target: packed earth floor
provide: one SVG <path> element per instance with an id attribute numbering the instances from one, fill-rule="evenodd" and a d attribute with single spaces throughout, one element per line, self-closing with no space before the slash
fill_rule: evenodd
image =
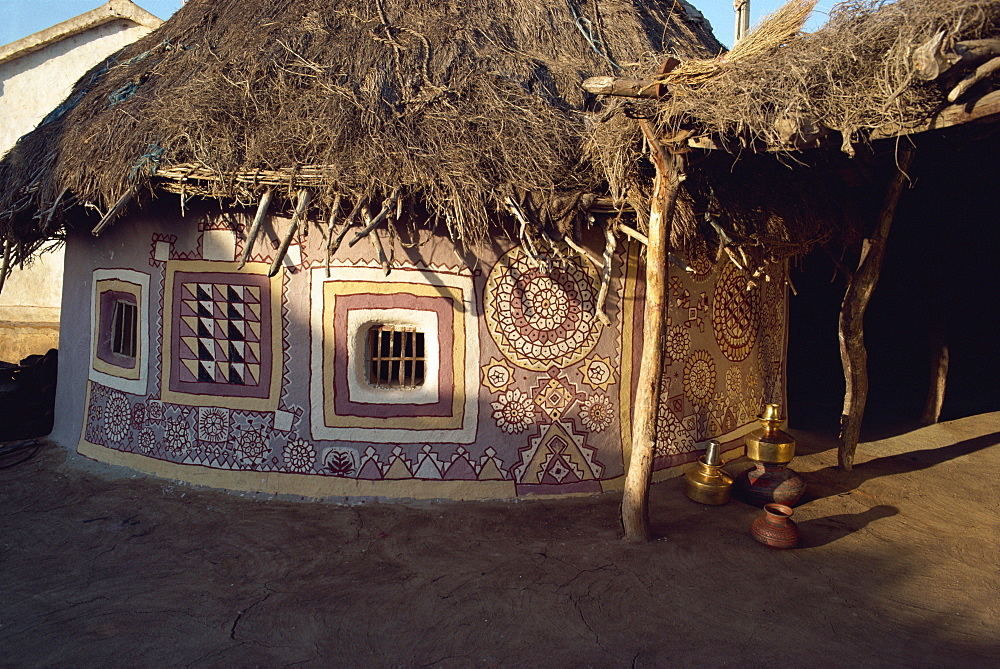
<path id="1" fill-rule="evenodd" d="M 1000 666 L 1000 503 L 996 475 L 1000 470 L 1000 412 L 957 420 L 861 444 L 854 472 L 837 471 L 835 442 L 827 435 L 798 431 L 799 455 L 791 465 L 805 477 L 810 491 L 794 513 L 804 539 L 800 548 L 782 551 L 759 545 L 747 529 L 759 510 L 734 500 L 722 507 L 701 506 L 683 497 L 680 478 L 653 486 L 651 512 L 657 540 L 640 546 L 623 543 L 617 518 L 620 495 L 500 503 L 340 504 L 257 498 L 189 487 L 94 463 L 47 444 L 32 459 L 0 471 L 0 665 L 7 666 L 614 666 Z M 746 460 L 729 463 L 736 472 Z"/>

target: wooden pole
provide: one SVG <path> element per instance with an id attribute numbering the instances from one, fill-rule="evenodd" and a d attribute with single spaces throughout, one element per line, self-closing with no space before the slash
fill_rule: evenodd
<path id="1" fill-rule="evenodd" d="M 684 178 L 683 154 L 668 154 L 657 139 L 648 121 L 640 119 L 640 125 L 651 148 L 651 158 L 656 168 L 656 181 L 650 207 L 649 235 L 646 250 L 645 278 L 646 284 L 643 337 L 644 345 L 636 395 L 633 410 L 633 440 L 630 459 L 624 487 L 621 516 L 625 540 L 634 543 L 650 541 L 651 537 L 648 509 L 648 500 L 656 435 L 656 423 L 662 367 L 662 339 L 663 335 L 666 291 L 667 251 L 670 229 L 680 185 Z"/>
<path id="2" fill-rule="evenodd" d="M 868 386 L 867 363 L 867 353 L 864 343 L 863 318 L 880 273 L 887 238 L 902 191 L 909 178 L 907 171 L 912 163 L 914 152 L 913 147 L 903 147 L 900 152 L 897 161 L 898 168 L 887 189 L 874 231 L 871 236 L 863 241 L 858 267 L 848 282 L 841 308 L 839 323 L 840 351 L 846 386 L 839 438 L 838 461 L 841 468 L 848 471 L 852 469 L 867 397 Z"/>
<path id="3" fill-rule="evenodd" d="M 924 409 L 920 422 L 925 425 L 936 424 L 939 420 L 945 396 L 949 359 L 949 350 L 947 342 L 947 325 L 944 310 L 944 300 L 941 294 L 943 290 L 939 282 L 932 279 L 933 283 L 931 287 L 932 292 L 929 335 L 930 359 L 930 375 L 928 392 Z"/>

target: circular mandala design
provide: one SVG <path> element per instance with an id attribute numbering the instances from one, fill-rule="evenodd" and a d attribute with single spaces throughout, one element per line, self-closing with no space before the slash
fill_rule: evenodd
<path id="1" fill-rule="evenodd" d="M 109 441 L 116 442 L 122 441 L 127 434 L 130 423 L 131 415 L 131 407 L 125 396 L 119 393 L 115 393 L 108 400 L 105 408 L 104 419 L 105 433 Z"/>
<path id="2" fill-rule="evenodd" d="M 316 453 L 311 444 L 303 439 L 296 438 L 289 440 L 284 450 L 284 460 L 287 469 L 298 472 L 311 472 L 316 459 Z"/>
<path id="3" fill-rule="evenodd" d="M 756 289 L 747 290 L 747 278 L 744 272 L 729 262 L 723 269 L 716 288 L 712 309 L 713 327 L 717 343 L 728 360 L 735 362 L 745 360 L 751 353 L 760 322 L 759 295 Z"/>
<path id="4" fill-rule="evenodd" d="M 522 432 L 533 424 L 536 410 L 535 405 L 528 394 L 517 388 L 511 390 L 501 394 L 495 402 L 491 402 L 492 416 L 500 429 L 509 434 L 518 434 Z"/>
<path id="5" fill-rule="evenodd" d="M 270 447 L 267 440 L 262 432 L 251 428 L 240 432 L 236 442 L 236 450 L 235 454 L 238 462 L 245 466 L 257 466 L 261 465 L 270 451 Z"/>
<path id="6" fill-rule="evenodd" d="M 668 329 L 667 334 L 666 350 L 669 357 L 673 360 L 682 360 L 688 355 L 691 343 L 691 336 L 689 328 L 682 324 L 672 326 Z"/>
<path id="7" fill-rule="evenodd" d="M 542 372 L 553 366 L 565 368 L 583 359 L 595 346 L 600 335 L 602 325 L 595 315 L 596 289 L 599 280 L 594 270 L 575 257 L 555 260 L 550 269 L 536 266 L 518 246 L 503 255 L 492 269 L 486 283 L 484 301 L 487 326 L 499 349 L 508 360 L 519 367 Z"/>
<path id="8" fill-rule="evenodd" d="M 178 456 L 186 454 L 191 448 L 191 439 L 187 421 L 182 417 L 167 420 L 164 430 L 164 440 L 166 448 L 170 453 Z"/>
<path id="9" fill-rule="evenodd" d="M 697 350 L 691 356 L 686 363 L 683 374 L 683 381 L 685 393 L 692 403 L 699 405 L 707 405 L 713 398 L 715 391 L 717 377 L 715 363 L 706 350 Z"/>
<path id="10" fill-rule="evenodd" d="M 151 428 L 143 428 L 139 435 L 138 443 L 140 451 L 146 454 L 151 454 L 155 450 L 156 444 L 156 438 Z"/>
<path id="11" fill-rule="evenodd" d="M 614 407 L 610 399 L 605 395 L 598 394 L 591 397 L 583 403 L 580 413 L 581 421 L 585 428 L 593 432 L 601 432 L 611 424 L 614 416 Z"/>

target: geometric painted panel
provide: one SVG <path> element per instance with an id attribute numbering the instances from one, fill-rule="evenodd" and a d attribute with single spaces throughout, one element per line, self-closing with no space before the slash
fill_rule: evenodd
<path id="1" fill-rule="evenodd" d="M 179 336 L 182 344 L 177 354 L 182 363 L 179 376 L 182 381 L 255 386 L 259 384 L 261 365 L 260 335 L 261 331 L 261 288 L 256 286 L 209 283 L 181 283 Z"/>
<path id="2" fill-rule="evenodd" d="M 276 410 L 282 368 L 281 275 L 269 279 L 266 275 L 267 266 L 250 262 L 240 271 L 235 263 L 219 261 L 179 261 L 168 261 L 164 301 L 163 372 L 161 396 L 164 401 L 193 406 L 212 406 L 261 411 Z"/>

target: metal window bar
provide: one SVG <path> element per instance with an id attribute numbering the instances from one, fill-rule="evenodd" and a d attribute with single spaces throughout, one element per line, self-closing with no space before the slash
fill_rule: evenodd
<path id="1" fill-rule="evenodd" d="M 425 333 L 417 331 L 414 326 L 388 325 L 380 325 L 370 328 L 368 336 L 369 368 L 369 382 L 374 387 L 417 387 L 424 383 L 426 364 Z"/>
<path id="2" fill-rule="evenodd" d="M 112 352 L 128 357 L 135 357 L 136 351 L 136 336 L 137 306 L 125 300 L 117 300 L 114 307 L 112 331 Z"/>

